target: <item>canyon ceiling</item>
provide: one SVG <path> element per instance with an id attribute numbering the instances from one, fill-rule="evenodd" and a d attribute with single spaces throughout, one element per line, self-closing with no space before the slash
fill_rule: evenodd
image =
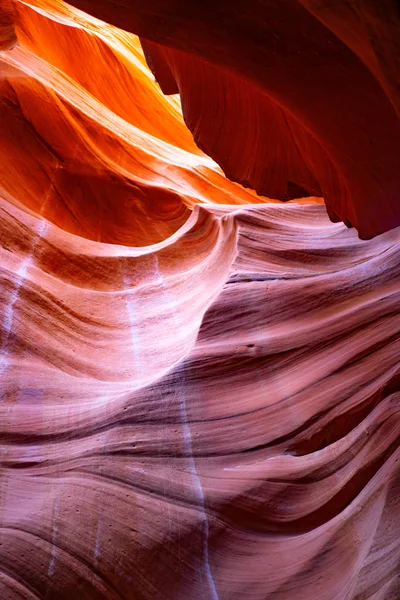
<path id="1" fill-rule="evenodd" d="M 400 600 L 400 8 L 394 0 L 103 0 L 0 0 L 0 600 Z"/>

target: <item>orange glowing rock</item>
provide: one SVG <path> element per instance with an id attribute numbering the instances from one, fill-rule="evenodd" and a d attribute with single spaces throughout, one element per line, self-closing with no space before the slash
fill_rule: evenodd
<path id="1" fill-rule="evenodd" d="M 149 7 L 148 0 L 120 0 L 117 5 L 113 0 L 73 0 L 72 4 L 165 47 L 157 48 L 156 73 L 165 73 L 171 87 L 171 72 L 183 99 L 183 112 L 188 125 L 203 149 L 227 170 L 228 176 L 273 197 L 275 189 L 289 198 L 304 186 L 312 194 L 321 189 L 331 218 L 355 227 L 364 240 L 400 225 L 399 191 L 400 187 L 399 59 L 400 53 L 398 32 L 400 18 L 395 0 L 379 3 L 364 1 L 335 3 L 306 0 L 289 0 L 282 2 L 238 0 L 233 11 L 231 1 L 222 0 L 217 3 L 154 0 Z M 148 55 L 152 64 L 152 49 L 146 41 Z"/>
<path id="2" fill-rule="evenodd" d="M 14 28 L 14 5 L 13 0 L 2 0 L 2 3 L 0 7 L 0 51 L 9 50 L 15 45 L 17 41 Z"/>

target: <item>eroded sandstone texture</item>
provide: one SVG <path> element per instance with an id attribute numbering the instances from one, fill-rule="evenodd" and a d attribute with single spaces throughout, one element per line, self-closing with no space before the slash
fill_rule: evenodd
<path id="1" fill-rule="evenodd" d="M 400 282 L 399 53 L 399 16 L 395 3 L 364 0 L 336 2 L 295 1 L 73 0 L 74 8 L 58 0 L 0 0 L 0 451 L 0 600 L 400 600 Z M 143 51 L 158 83 L 147 66 L 136 34 L 142 36 Z"/>

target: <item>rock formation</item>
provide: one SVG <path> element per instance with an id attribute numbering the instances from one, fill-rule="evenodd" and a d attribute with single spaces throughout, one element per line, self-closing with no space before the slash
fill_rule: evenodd
<path id="1" fill-rule="evenodd" d="M 73 0 L 70 6 L 60 0 L 0 0 L 0 381 L 1 385 L 0 600 L 398 600 L 400 596 L 400 261 L 399 158 L 398 15 L 392 2 L 362 1 L 335 3 L 294 0 L 226 3 L 153 0 Z"/>

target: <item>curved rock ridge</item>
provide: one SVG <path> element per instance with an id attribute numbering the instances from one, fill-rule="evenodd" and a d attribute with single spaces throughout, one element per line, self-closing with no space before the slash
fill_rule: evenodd
<path id="1" fill-rule="evenodd" d="M 14 3 L 14 27 L 20 46 L 0 54 L 2 138 L 0 142 L 2 185 L 6 192 L 64 229 L 87 238 L 110 243 L 140 246 L 156 243 L 168 237 L 186 221 L 194 204 L 213 202 L 232 204 L 258 203 L 256 194 L 228 181 L 215 163 L 199 151 L 183 121 L 178 98 L 164 98 L 145 64 L 137 38 L 100 22 L 61 3 L 50 2 L 22 3 Z M 20 139 L 27 140 L 21 148 Z"/>
<path id="2" fill-rule="evenodd" d="M 1 441 L 2 451 L 0 594 L 2 598 L 201 599 L 305 599 L 317 593 L 321 599 L 396 598 L 400 589 L 399 504 L 400 464 L 399 361 L 399 232 L 391 232 L 366 244 L 341 224 L 329 224 L 322 206 L 197 207 L 184 227 L 168 240 L 152 247 L 136 249 L 90 241 L 66 232 L 2 198 L 1 237 L 9 236 L 1 251 L 2 277 Z"/>
<path id="3" fill-rule="evenodd" d="M 399 32 L 400 16 L 397 1 L 347 0 L 340 2 L 305 0 L 237 0 L 233 8 L 230 0 L 215 2 L 183 2 L 179 0 L 117 0 L 71 0 L 71 4 L 142 37 L 147 58 L 166 93 L 181 92 L 186 122 L 200 147 L 220 164 L 229 177 L 266 195 L 282 199 L 320 192 L 324 197 L 330 218 L 355 227 L 362 239 L 368 239 L 400 225 L 399 191 L 400 187 L 400 95 Z"/>
<path id="4" fill-rule="evenodd" d="M 262 90 L 255 77 L 241 88 L 245 64 L 238 62 L 238 74 L 216 54 L 187 59 L 185 19 L 193 8 L 205 14 L 212 3 L 179 3 L 182 28 L 178 36 L 168 12 L 179 5 L 171 1 L 143 47 L 164 94 L 150 72 L 133 31 L 148 35 L 161 2 L 78 3 L 128 31 L 122 31 L 57 0 L 17 0 L 0 5 L 0 390 L 0 600 L 397 600 L 400 596 L 400 227 L 363 242 L 355 229 L 330 221 L 319 196 L 292 200 L 298 194 L 325 194 L 325 185 L 350 190 L 342 209 L 357 215 L 358 233 L 369 237 L 386 228 L 382 196 L 366 196 L 364 213 L 352 202 L 358 175 L 371 163 L 354 163 L 354 176 L 347 180 L 329 142 Z M 375 58 L 369 72 L 358 66 L 353 77 L 369 79 L 359 122 L 342 110 L 343 123 L 331 123 L 351 142 L 341 158 L 351 163 L 355 147 L 365 141 L 360 121 L 386 98 L 396 108 L 390 33 L 371 49 L 363 32 L 379 32 L 384 18 L 370 2 L 352 3 L 369 16 L 354 41 L 335 8 L 323 10 L 323 3 L 301 2 L 318 17 L 317 35 L 329 29 L 362 65 Z M 197 147 L 197 143 L 219 161 L 230 177 L 251 186 L 257 178 L 260 192 L 275 191 L 272 200 L 227 179 L 219 166 Z M 393 115 L 390 108 L 376 120 L 382 150 Z M 273 173 L 250 159 L 251 146 L 274 166 Z M 241 116 L 249 129 L 247 138 L 231 124 Z M 200 91 L 214 82 L 222 91 L 208 98 Z M 199 20 L 189 44 L 205 36 Z M 185 125 L 176 91 L 181 93 L 183 112 L 196 144 Z M 227 138 L 232 152 L 218 159 Z M 393 165 L 382 161 L 375 168 L 392 172 Z M 377 172 L 358 185 L 365 191 Z M 255 9 L 249 24 L 260 17 Z"/>

